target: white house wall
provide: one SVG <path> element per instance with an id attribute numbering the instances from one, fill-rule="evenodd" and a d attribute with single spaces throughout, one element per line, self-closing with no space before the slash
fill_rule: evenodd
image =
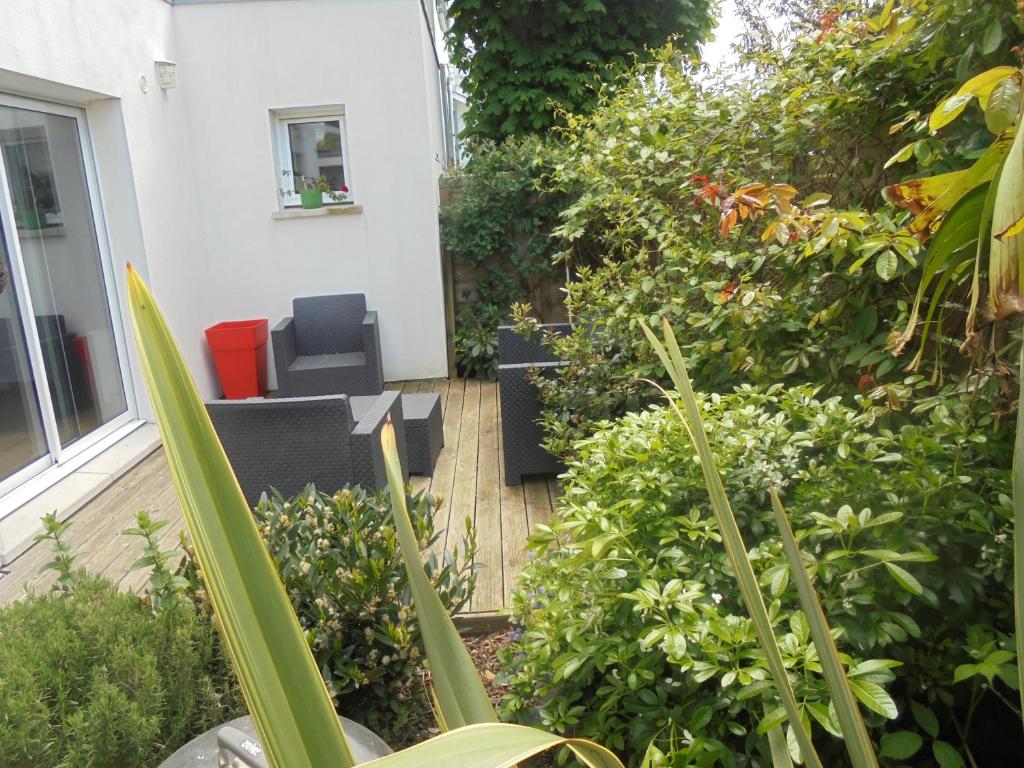
<path id="1" fill-rule="evenodd" d="M 427 118 L 426 123 L 429 134 L 433 167 L 435 177 L 440 176 L 446 169 L 447 161 L 441 99 L 442 97 L 437 46 L 441 43 L 436 37 L 441 33 L 437 26 L 436 10 L 431 0 L 416 0 L 423 3 L 430 12 L 420 26 L 421 70 L 424 74 L 424 97 L 427 108 Z M 438 186 L 434 184 L 435 194 Z M 424 15 L 421 7 L 421 16 Z"/>
<path id="2" fill-rule="evenodd" d="M 0 0 L 0 90 L 85 106 L 88 116 L 114 265 L 123 299 L 123 267 L 132 260 L 150 280 L 205 397 L 217 391 L 202 329 L 221 320 L 266 317 L 272 324 L 289 313 L 292 296 L 361 291 L 380 316 L 385 378 L 398 379 L 443 376 L 447 368 L 436 206 L 439 141 L 435 127 L 436 97 L 419 0 L 287 0 L 171 5 L 161 0 Z M 344 104 L 350 156 L 345 164 L 361 214 L 274 220 L 278 204 L 270 109 Z M 153 62 L 159 58 L 177 62 L 177 88 L 164 91 L 157 85 Z M 140 412 L 149 415 L 145 395 L 140 391 Z M 132 363 L 138 390 L 142 380 Z"/>
<path id="3" fill-rule="evenodd" d="M 184 148 L 186 118 L 180 93 L 162 91 L 155 85 L 154 58 L 174 58 L 173 8 L 162 0 L 101 0 L 85 3 L 74 0 L 1 0 L 0 5 L 0 90 L 80 106 L 86 108 L 122 311 L 126 306 L 123 273 L 131 261 L 155 284 L 161 284 L 178 254 L 202 248 L 194 228 L 181 226 L 180 221 L 195 219 L 197 207 L 188 192 L 191 162 Z M 168 316 L 180 332 L 188 320 L 169 305 Z M 135 381 L 141 382 L 133 344 L 128 344 Z M 148 402 L 143 394 L 139 401 L 141 415 L 149 416 Z M 114 323 L 130 328 L 125 311 Z M 140 87 L 140 75 L 147 78 L 149 86 L 145 94 Z"/>
<path id="4" fill-rule="evenodd" d="M 188 101 L 189 150 L 197 172 L 191 192 L 199 208 L 198 220 L 180 223 L 199 230 L 203 248 L 176 256 L 174 287 L 164 294 L 189 320 L 179 326 L 184 348 L 193 368 L 209 367 L 201 329 L 220 320 L 265 316 L 273 322 L 291 313 L 292 297 L 324 293 L 365 292 L 369 307 L 379 311 L 385 379 L 443 376 L 447 368 L 436 206 L 436 161 L 421 34 L 424 25 L 418 0 L 280 0 L 276 2 L 196 4 L 175 7 L 179 91 Z M 346 176 L 361 214 L 274 220 L 282 180 L 276 176 L 270 110 L 344 104 L 347 138 Z"/>

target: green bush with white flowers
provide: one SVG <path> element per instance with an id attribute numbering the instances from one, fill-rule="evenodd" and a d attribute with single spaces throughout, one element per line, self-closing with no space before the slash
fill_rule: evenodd
<path id="1" fill-rule="evenodd" d="M 328 688 L 345 716 L 361 720 L 396 745 L 410 740 L 431 716 L 420 675 L 423 669 L 420 635 L 392 517 L 389 492 L 349 487 L 328 495 L 310 486 L 289 500 L 277 494 L 261 499 L 254 512 L 259 530 L 278 569 Z M 460 547 L 441 558 L 427 557 L 426 569 L 445 607 L 454 615 L 471 599 L 475 581 L 472 560 L 476 548 L 471 526 Z M 422 550 L 436 541 L 433 519 L 435 499 L 422 493 L 408 497 L 409 512 Z"/>

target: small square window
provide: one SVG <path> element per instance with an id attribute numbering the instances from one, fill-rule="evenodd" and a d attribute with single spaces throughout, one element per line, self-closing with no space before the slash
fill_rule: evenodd
<path id="1" fill-rule="evenodd" d="M 276 134 L 279 171 L 281 175 L 280 192 L 283 207 L 289 208 L 302 206 L 301 191 L 318 187 L 330 189 L 322 193 L 322 205 L 343 205 L 352 203 L 351 183 L 347 160 L 347 147 L 343 109 L 339 107 L 332 112 L 317 110 L 278 111 L 273 114 L 276 124 Z"/>

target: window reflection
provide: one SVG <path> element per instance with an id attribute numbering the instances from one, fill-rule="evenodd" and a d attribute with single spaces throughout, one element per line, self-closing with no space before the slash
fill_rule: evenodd
<path id="1" fill-rule="evenodd" d="M 61 445 L 66 446 L 127 410 L 82 154 L 77 123 L 72 117 L 0 106 L 0 137 L 9 191 L 15 210 L 17 234 Z"/>
<path id="2" fill-rule="evenodd" d="M 289 145 L 293 172 L 309 180 L 322 176 L 326 177 L 332 189 L 338 190 L 346 185 L 343 160 L 340 121 L 336 120 L 296 122 L 288 124 Z"/>
<path id="3" fill-rule="evenodd" d="M 6 236 L 0 222 L 0 479 L 6 478 L 48 453 L 38 400 L 16 293 L 11 279 L 12 269 L 6 245 Z"/>

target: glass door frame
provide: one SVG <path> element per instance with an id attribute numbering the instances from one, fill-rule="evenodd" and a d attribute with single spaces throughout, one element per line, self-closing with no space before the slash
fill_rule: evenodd
<path id="1" fill-rule="evenodd" d="M 65 447 L 61 445 L 55 410 L 47 377 L 41 345 L 14 215 L 14 207 L 2 152 L 0 152 L 0 215 L 11 272 L 11 282 L 17 294 L 17 308 L 22 314 L 22 324 L 49 453 L 0 481 L 0 498 L 48 468 L 68 462 L 137 418 L 138 411 L 127 348 L 120 299 L 109 244 L 86 113 L 83 108 L 42 100 L 32 99 L 0 92 L 0 107 L 10 107 L 72 118 L 75 122 L 103 281 L 107 310 L 110 316 L 117 361 L 126 403 L 125 411 Z"/>

